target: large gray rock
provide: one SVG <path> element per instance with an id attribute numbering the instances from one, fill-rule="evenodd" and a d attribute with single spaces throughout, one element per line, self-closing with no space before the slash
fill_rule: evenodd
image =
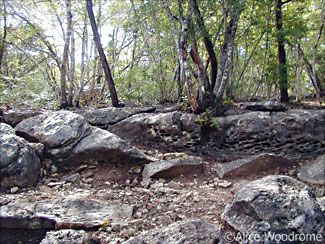
<path id="1" fill-rule="evenodd" d="M 275 169 L 279 167 L 286 167 L 293 166 L 294 162 L 283 157 L 271 154 L 260 154 L 249 157 L 245 158 L 236 160 L 228 163 L 220 164 L 217 172 L 219 177 L 222 178 L 230 177 L 247 176 L 255 175 L 270 169 Z"/>
<path id="2" fill-rule="evenodd" d="M 89 135 L 83 138 L 75 147 L 72 151 L 70 156 L 64 161 L 72 163 L 81 162 L 99 162 L 97 161 L 116 163 L 141 164 L 150 162 L 151 161 L 146 155 L 136 148 L 131 146 L 119 137 L 105 130 L 100 129 L 95 127 L 91 127 L 91 131 Z"/>
<path id="3" fill-rule="evenodd" d="M 74 147 L 81 139 L 90 134 L 90 126 L 84 117 L 68 111 L 59 111 L 57 112 L 50 112 L 23 120 L 15 127 L 17 134 L 32 142 L 40 142 L 44 144 L 47 149 L 46 151 L 49 157 L 55 161 L 68 157 Z"/>
<path id="4" fill-rule="evenodd" d="M 117 136 L 105 130 L 90 126 L 83 116 L 67 111 L 60 111 L 58 112 L 51 112 L 27 119 L 23 121 L 16 126 L 17 133 L 32 141 L 41 142 L 46 146 L 46 157 L 52 159 L 55 163 L 66 164 L 74 164 L 82 162 L 96 162 L 100 161 L 118 163 L 146 163 L 150 160 L 139 150 L 129 145 L 123 140 Z"/>
<path id="5" fill-rule="evenodd" d="M 199 116 L 175 111 L 166 113 L 144 114 L 140 114 L 134 115 L 108 127 L 109 131 L 138 146 L 149 146 L 167 152 L 175 151 L 190 152 L 197 152 L 217 158 L 226 158 L 235 159 L 255 155 L 262 153 L 273 153 L 277 155 L 283 155 L 289 158 L 300 159 L 309 159 L 322 154 L 325 141 L 323 126 L 325 123 L 325 110 L 289 110 L 284 112 L 256 111 L 222 117 L 212 118 L 214 127 L 201 126 L 199 122 L 201 121 Z"/>
<path id="6" fill-rule="evenodd" d="M 254 111 L 268 111 L 272 112 L 281 111 L 285 111 L 286 109 L 285 105 L 277 101 L 274 101 L 270 100 L 271 101 L 252 102 L 241 103 L 240 106 L 242 109 Z"/>
<path id="7" fill-rule="evenodd" d="M 313 234 L 323 238 L 325 225 L 325 217 L 318 205 L 314 196 L 310 188 L 301 182 L 286 176 L 267 176 L 267 177 L 251 182 L 236 193 L 231 203 L 227 205 L 221 217 L 238 232 L 248 235 L 253 235 L 261 237 L 260 241 L 246 243 L 276 243 L 276 240 L 262 238 L 267 235 L 271 236 L 275 234 L 281 235 L 298 234 Z"/>
<path id="8" fill-rule="evenodd" d="M 66 197 L 27 203 L 22 201 L 11 203 L 1 206 L 0 219 L 0 224 L 1 228 L 12 229 L 84 229 L 88 229 L 100 227 L 102 225 L 107 221 L 119 221 L 123 218 L 131 218 L 133 211 L 133 206 L 123 204 L 116 202 L 109 202 L 89 199 L 76 195 Z"/>
<path id="9" fill-rule="evenodd" d="M 159 148 L 160 150 L 169 151 L 172 149 L 175 151 L 179 150 L 186 151 L 196 151 L 196 146 L 200 143 L 201 135 L 201 130 L 200 125 L 196 123 L 197 115 L 175 112 L 167 112 L 169 113 L 147 114 L 138 114 L 130 117 L 116 124 L 109 126 L 108 130 L 122 138 L 136 145 L 149 146 L 153 148 Z"/>
<path id="10" fill-rule="evenodd" d="M 128 107 L 122 108 L 109 107 L 109 108 L 98 109 L 84 110 L 78 111 L 78 113 L 82 114 L 88 122 L 92 125 L 97 126 L 103 128 L 107 128 L 108 125 L 112 125 L 117 123 L 133 115 L 141 113 L 153 112 L 156 109 L 152 107 L 136 108 L 132 108 Z"/>
<path id="11" fill-rule="evenodd" d="M 177 158 L 168 160 L 164 160 L 150 163 L 146 165 L 145 166 L 142 173 L 142 177 L 144 181 L 150 180 L 148 179 L 150 178 L 170 178 L 183 174 L 189 173 L 189 172 L 193 173 L 198 170 L 202 170 L 203 165 L 203 161 L 200 157 L 188 156 L 187 157 L 181 158 Z"/>
<path id="12" fill-rule="evenodd" d="M 6 190 L 12 187 L 30 187 L 36 185 L 38 181 L 40 173 L 40 161 L 33 148 L 22 138 L 16 136 L 13 128 L 6 124 L 0 122 L 0 169 L 1 179 L 0 177 L 1 190 Z"/>
<path id="13" fill-rule="evenodd" d="M 138 236 L 125 242 L 125 244 L 195 244 L 214 244 L 221 243 L 220 238 L 220 229 L 215 225 L 199 220 L 187 220 L 189 221 L 177 222 L 172 224 L 167 227 L 161 229 L 150 231 L 146 233 L 141 234 Z"/>
<path id="14" fill-rule="evenodd" d="M 298 151 L 310 150 L 309 148 L 313 147 L 312 143 L 321 142 L 324 146 L 325 140 L 324 126 L 325 122 L 325 110 L 289 110 L 286 112 L 272 113 L 272 129 L 274 134 L 279 142 L 284 143 L 291 142 L 295 142 L 294 145 L 301 145 L 305 146 Z"/>
<path id="15" fill-rule="evenodd" d="M 88 235 L 85 231 L 81 230 L 77 231 L 77 230 L 66 229 L 68 230 L 51 231 L 47 232 L 45 237 L 44 238 L 40 243 L 41 244 L 87 244 L 88 239 Z"/>
<path id="16" fill-rule="evenodd" d="M 300 168 L 298 175 L 298 178 L 303 181 L 308 183 L 325 185 L 325 155 L 322 155 L 312 162 Z"/>
<path id="17" fill-rule="evenodd" d="M 44 111 L 36 110 L 32 110 L 28 109 L 26 110 L 12 110 L 8 111 L 3 114 L 4 121 L 8 124 L 14 127 L 15 126 L 20 122 L 25 119 L 39 115 Z"/>
<path id="18" fill-rule="evenodd" d="M 202 141 L 205 142 L 202 147 L 203 152 L 217 158 L 230 157 L 235 158 L 255 155 L 261 153 L 273 153 L 279 155 L 284 155 L 289 158 L 306 159 L 323 154 L 323 149 L 325 142 L 324 128 L 325 120 L 325 110 L 311 110 L 307 111 L 299 110 L 287 110 L 289 111 L 276 113 L 264 112 L 251 112 L 243 114 L 215 118 L 215 122 L 219 128 L 215 130 L 212 129 L 206 133 L 202 133 Z"/>
<path id="19" fill-rule="evenodd" d="M 321 209 L 325 216 L 325 196 L 322 197 L 318 198 L 317 197 L 317 201 Z"/>

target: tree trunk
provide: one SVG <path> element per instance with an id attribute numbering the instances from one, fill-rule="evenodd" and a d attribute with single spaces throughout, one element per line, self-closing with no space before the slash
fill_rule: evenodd
<path id="1" fill-rule="evenodd" d="M 199 103 L 201 109 L 204 109 L 210 106 L 214 107 L 214 98 L 211 89 L 208 76 L 207 75 L 206 70 L 200 57 L 199 56 L 197 51 L 195 45 L 192 45 L 191 48 L 190 54 L 193 61 L 196 64 L 198 72 L 198 78 L 197 78 L 199 82 L 198 99 L 197 99 Z"/>
<path id="2" fill-rule="evenodd" d="M 209 34 L 207 30 L 206 29 L 203 19 L 196 0 L 192 0 L 194 13 L 196 17 L 196 21 L 199 27 L 200 32 L 203 36 L 204 43 L 208 53 L 210 62 L 211 62 L 211 72 L 210 79 L 211 85 L 209 85 L 210 89 L 214 87 L 216 81 L 217 73 L 217 60 L 216 55 L 214 51 L 214 46 L 212 42 Z M 210 93 L 212 93 L 212 90 L 209 90 Z"/>
<path id="3" fill-rule="evenodd" d="M 181 27 L 180 34 L 181 38 L 179 38 L 179 34 L 177 31 L 173 16 L 166 0 L 162 0 L 165 8 L 173 30 L 175 45 L 177 49 L 178 59 L 180 63 L 181 76 L 183 76 L 185 80 L 186 87 L 188 99 L 189 99 L 192 112 L 196 112 L 199 106 L 197 102 L 194 94 L 193 87 L 191 79 L 191 70 L 187 59 L 188 55 L 187 45 L 188 33 L 188 21 L 185 17 L 184 19 L 181 6 L 181 1 L 178 1 L 179 7 L 180 16 L 178 18 Z"/>
<path id="4" fill-rule="evenodd" d="M 69 52 L 69 48 L 71 35 L 72 29 L 72 21 L 71 4 L 71 0 L 65 0 L 66 7 L 67 21 L 67 33 L 65 36 L 65 41 L 62 61 L 61 64 L 61 101 L 60 106 L 61 108 L 65 108 L 68 106 L 66 90 L 66 85 L 67 69 Z"/>
<path id="5" fill-rule="evenodd" d="M 235 93 L 236 89 L 234 89 L 238 82 L 235 83 L 235 76 L 237 71 L 238 65 L 238 58 L 239 60 L 238 54 L 238 50 L 235 46 L 234 51 L 235 49 L 235 56 L 234 54 L 235 60 L 233 62 L 229 79 L 228 84 L 226 87 L 226 89 L 225 94 L 226 92 L 226 97 L 231 98 L 229 99 L 234 99 L 235 97 Z"/>
<path id="6" fill-rule="evenodd" d="M 68 101 L 68 106 L 71 107 L 73 106 L 73 100 L 75 93 L 75 72 L 76 74 L 75 65 L 75 42 L 74 31 L 72 27 L 71 39 L 71 43 L 70 60 L 70 64 L 69 71 L 70 69 L 69 76 L 70 83 L 69 86 Z"/>
<path id="7" fill-rule="evenodd" d="M 297 44 L 295 49 L 296 61 L 297 68 L 296 69 L 296 101 L 299 102 L 301 101 L 301 94 L 300 87 L 301 79 L 302 67 L 300 59 L 299 50 L 298 44 Z"/>
<path id="8" fill-rule="evenodd" d="M 108 63 L 103 49 L 101 43 L 100 38 L 93 11 L 92 2 L 91 0 L 86 0 L 87 4 L 87 9 L 92 29 L 94 37 L 94 41 L 96 45 L 104 71 L 106 80 L 108 85 L 111 98 L 112 104 L 114 107 L 118 107 L 119 105 L 118 97 L 116 91 L 115 86 L 111 72 L 110 68 Z"/>
<path id="9" fill-rule="evenodd" d="M 180 48 L 181 46 L 180 54 L 183 55 L 179 58 L 181 58 L 181 67 L 183 67 L 183 74 L 184 74 L 187 93 L 190 103 L 190 105 L 192 112 L 196 113 L 199 107 L 199 106 L 195 97 L 191 77 L 191 69 L 188 60 L 188 47 L 187 43 L 188 37 L 188 19 L 186 18 L 180 18 L 181 30 Z"/>
<path id="10" fill-rule="evenodd" d="M 213 89 L 213 92 L 216 98 L 216 109 L 218 110 L 221 108 L 223 95 L 229 76 L 232 65 L 232 58 L 234 43 L 235 36 L 237 29 L 238 23 L 245 1 L 240 1 L 238 6 L 230 6 L 233 12 L 230 13 L 231 18 L 225 29 L 225 34 L 223 44 L 220 55 L 218 65 L 218 69 L 216 83 Z M 217 113 L 220 111 L 216 111 Z"/>
<path id="11" fill-rule="evenodd" d="M 250 62 L 250 61 L 254 55 L 256 51 L 259 44 L 263 37 L 265 32 L 262 32 L 260 36 L 255 45 L 252 51 L 249 56 L 245 62 L 243 66 L 243 68 L 239 76 L 238 81 L 239 83 L 243 77 L 244 74 Z"/>
<path id="12" fill-rule="evenodd" d="M 4 20 L 3 29 L 3 37 L 1 37 L 5 40 L 6 40 L 7 34 L 7 19 L 6 14 L 7 16 L 6 6 L 6 2 L 7 1 L 3 0 L 3 13 L 4 11 L 3 16 Z M 2 71 L 2 62 L 5 51 L 6 43 L 5 41 L 1 41 L 0 48 L 0 74 Z"/>
<path id="13" fill-rule="evenodd" d="M 288 78 L 287 69 L 286 58 L 286 54 L 284 46 L 285 42 L 283 30 L 282 17 L 282 8 L 283 4 L 288 2 L 290 1 L 287 1 L 283 3 L 282 0 L 277 0 L 276 5 L 276 13 L 275 11 L 276 19 L 277 38 L 278 46 L 278 50 L 279 72 L 279 77 L 280 97 L 280 101 L 283 102 L 289 102 L 288 89 Z"/>
<path id="14" fill-rule="evenodd" d="M 304 53 L 299 44 L 298 45 L 298 49 L 299 53 L 303 59 L 303 61 L 307 70 L 307 73 L 310 80 L 314 88 L 315 92 L 320 104 L 321 104 L 321 99 L 320 95 L 321 93 L 320 86 L 322 89 L 321 83 L 320 85 L 320 80 L 317 74 L 317 73 L 314 72 L 314 68 L 313 67 L 305 56 Z"/>
<path id="15" fill-rule="evenodd" d="M 324 6 L 322 9 L 321 24 L 318 35 L 313 48 L 313 59 L 312 63 L 313 77 L 315 81 L 320 94 L 322 95 L 324 94 L 324 90 L 321 84 L 320 80 L 317 76 L 316 69 L 316 60 L 318 51 L 318 47 L 323 31 L 325 19 L 325 11 Z M 324 4 L 324 0 L 322 2 L 322 4 Z M 321 99 L 320 102 L 321 104 Z"/>
<path id="16" fill-rule="evenodd" d="M 87 66 L 88 62 L 88 41 L 87 22 L 87 9 L 84 14 L 84 23 L 82 37 L 82 41 L 81 60 L 81 67 L 80 82 L 80 86 L 74 100 L 76 108 L 77 107 L 79 107 L 79 103 L 80 97 L 81 92 L 82 92 L 86 82 L 85 81 L 85 68 L 89 68 L 89 66 Z"/>

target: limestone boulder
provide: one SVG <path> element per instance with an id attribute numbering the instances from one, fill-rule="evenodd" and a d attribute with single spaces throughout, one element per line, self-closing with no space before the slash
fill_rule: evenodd
<path id="1" fill-rule="evenodd" d="M 119 221 L 123 218 L 131 218 L 133 211 L 133 206 L 116 202 L 109 202 L 89 199 L 76 195 L 72 195 L 60 198 L 54 198 L 50 200 L 45 200 L 33 202 L 26 202 L 20 201 L 11 203 L 1 206 L 0 219 L 0 224 L 1 228 L 10 229 L 55 229 L 89 229 L 98 228 L 107 221 Z"/>
<path id="2" fill-rule="evenodd" d="M 128 107 L 120 108 L 111 107 L 107 108 L 86 110 L 84 110 L 79 111 L 77 112 L 85 117 L 85 118 L 91 125 L 106 129 L 109 125 L 112 125 L 117 123 L 133 115 L 141 113 L 146 113 L 155 111 L 155 108 L 151 107 L 136 108 Z"/>
<path id="3" fill-rule="evenodd" d="M 159 148 L 160 150 L 169 151 L 172 149 L 175 151 L 179 150 L 186 151 L 196 151 L 196 146 L 200 143 L 201 135 L 201 129 L 200 124 L 196 123 L 197 115 L 183 113 L 175 111 L 173 112 L 150 114 L 138 114 L 130 117 L 118 123 L 108 127 L 109 131 L 117 135 L 123 139 L 136 145 L 143 146 L 149 146 L 152 148 Z"/>
<path id="4" fill-rule="evenodd" d="M 251 176 L 259 174 L 266 171 L 270 169 L 274 169 L 284 167 L 288 167 L 294 165 L 293 161 L 278 155 L 270 154 L 261 154 L 229 162 L 229 163 L 220 164 L 217 172 L 219 177 L 222 178 L 234 177 Z"/>
<path id="5" fill-rule="evenodd" d="M 182 174 L 192 173 L 192 174 L 203 169 L 203 162 L 202 158 L 198 157 L 191 156 L 187 156 L 187 157 L 171 159 L 167 160 L 163 160 L 155 162 L 152 162 L 146 165 L 145 166 L 142 173 L 142 177 L 145 182 L 151 178 L 170 178 L 181 175 Z"/>
<path id="6" fill-rule="evenodd" d="M 267 101 L 255 102 L 250 102 L 240 103 L 240 107 L 245 110 L 258 111 L 268 111 L 273 112 L 284 111 L 286 110 L 286 106 L 283 104 L 277 101 L 271 100 Z"/>
<path id="7" fill-rule="evenodd" d="M 309 159 L 323 154 L 323 149 L 325 142 L 324 126 L 325 122 L 325 110 L 289 110 L 284 112 L 264 112 L 260 111 L 215 118 L 215 123 L 219 127 L 216 129 L 212 129 L 207 132 L 202 134 L 202 146 L 201 151 L 216 158 L 230 157 L 233 159 L 240 157 L 250 156 L 262 153 L 271 153 L 295 159 Z"/>
<path id="8" fill-rule="evenodd" d="M 44 143 L 45 147 L 45 157 L 50 159 L 57 164 L 63 165 L 68 164 L 77 164 L 83 162 L 95 162 L 132 163 L 138 164 L 142 163 L 146 163 L 150 161 L 142 152 L 126 143 L 126 142 L 117 136 L 105 130 L 90 126 L 83 116 L 67 111 L 59 111 L 57 112 L 51 112 L 24 120 L 15 127 L 18 134 L 31 141 Z"/>
<path id="9" fill-rule="evenodd" d="M 145 154 L 136 148 L 130 145 L 125 141 L 119 137 L 105 130 L 94 127 L 91 127 L 91 131 L 89 135 L 85 137 L 75 146 L 70 155 L 65 161 L 68 163 L 91 162 L 99 162 L 97 161 L 106 162 L 126 164 L 142 164 L 147 163 L 151 161 Z"/>
<path id="10" fill-rule="evenodd" d="M 0 182 L 1 186 L 1 190 L 6 190 L 13 187 L 17 187 L 21 188 L 33 186 L 37 184 L 40 174 L 40 161 L 34 149 L 30 146 L 26 140 L 15 135 L 14 129 L 10 126 L 4 123 L 0 123 L 0 169 L 1 177 Z"/>
<path id="11" fill-rule="evenodd" d="M 246 235 L 251 234 L 262 238 L 259 243 L 277 243 L 273 239 L 264 239 L 265 236 L 271 236 L 275 234 L 281 235 L 298 234 L 311 234 L 318 235 L 319 238 L 324 238 L 325 217 L 318 204 L 310 188 L 301 182 L 290 177 L 284 176 L 276 176 L 272 175 L 250 183 L 238 191 L 235 195 L 232 202 L 227 205 L 221 217 L 235 230 Z"/>
<path id="12" fill-rule="evenodd" d="M 68 157 L 77 143 L 86 136 L 90 134 L 91 128 L 87 121 L 81 116 L 68 111 L 58 111 L 56 112 L 50 112 L 26 119 L 19 123 L 15 128 L 17 134 L 32 142 L 39 142 L 45 145 L 47 156 L 55 161 Z"/>
<path id="13" fill-rule="evenodd" d="M 281 112 L 272 114 L 272 129 L 275 136 L 279 142 L 286 143 L 290 142 L 296 145 L 301 145 L 305 147 L 295 147 L 300 151 L 311 149 L 316 142 L 325 143 L 324 125 L 325 123 L 325 110 L 289 110 L 286 112 Z M 307 141 L 309 141 L 309 145 L 308 145 Z"/>
<path id="14" fill-rule="evenodd" d="M 316 184 L 325 185 L 325 155 L 322 155 L 312 162 L 300 168 L 298 175 L 298 178 L 302 181 L 309 183 Z"/>
<path id="15" fill-rule="evenodd" d="M 73 244 L 86 244 L 88 241 L 88 234 L 83 230 L 79 230 L 65 229 L 67 230 L 51 231 L 47 232 L 45 237 L 44 238 L 40 243 L 41 244 L 68 244 L 66 243 Z"/>
<path id="16" fill-rule="evenodd" d="M 176 222 L 164 228 L 159 229 L 147 232 L 125 242 L 125 244 L 188 244 L 193 244 L 191 243 L 200 244 L 212 244 L 221 243 L 220 239 L 220 230 L 218 226 L 199 220 L 186 220 L 188 221 Z"/>
<path id="17" fill-rule="evenodd" d="M 25 119 L 39 115 L 43 113 L 45 111 L 40 110 L 35 110 L 27 109 L 23 110 L 11 110 L 4 112 L 3 116 L 4 122 L 14 127 L 15 126 L 20 122 Z"/>

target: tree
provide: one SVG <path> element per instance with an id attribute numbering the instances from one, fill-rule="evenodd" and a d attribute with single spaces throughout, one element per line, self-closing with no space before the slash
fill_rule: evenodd
<path id="1" fill-rule="evenodd" d="M 190 67 L 188 61 L 188 46 L 187 42 L 188 38 L 188 24 L 189 18 L 183 16 L 182 0 L 178 0 L 179 12 L 179 17 L 174 17 L 171 12 L 170 8 L 166 0 L 164 0 L 163 3 L 168 15 L 169 20 L 173 30 L 174 39 L 177 52 L 178 56 L 178 60 L 180 64 L 182 77 L 184 77 L 186 85 L 187 91 L 187 95 L 190 102 L 191 110 L 194 112 L 196 112 L 199 106 L 197 102 L 194 94 L 193 87 L 191 79 L 191 72 Z M 176 25 L 174 19 L 178 20 L 180 27 L 181 28 L 177 31 Z"/>
<path id="2" fill-rule="evenodd" d="M 237 1 L 227 1 L 228 5 L 225 10 L 225 16 L 230 16 L 228 23 L 227 23 L 225 18 L 225 22 L 226 24 L 224 38 L 220 56 L 219 57 L 218 69 L 217 74 L 216 83 L 213 89 L 213 92 L 216 97 L 216 102 L 217 106 L 222 104 L 222 100 L 225 88 L 228 81 L 230 72 L 232 65 L 232 59 L 235 37 L 241 13 L 244 9 L 245 1 L 243 0 L 239 0 Z"/>
<path id="3" fill-rule="evenodd" d="M 325 61 L 324 34 L 324 0 L 304 1 L 300 0 L 290 1 L 282 0 L 266 1 L 223 0 L 217 1 L 206 0 L 148 1 L 139 0 L 121 1 L 107 1 L 97 0 L 98 8 L 95 21 L 101 39 L 99 43 L 106 56 L 110 71 L 105 73 L 95 42 L 88 38 L 89 19 L 87 5 L 89 1 L 55 0 L 40 1 L 28 0 L 0 0 L 0 45 L 1 67 L 0 82 L 1 102 L 27 105 L 46 103 L 55 106 L 89 105 L 90 98 L 94 98 L 96 93 L 96 103 L 106 99 L 106 89 L 109 85 L 109 77 L 113 80 L 120 100 L 132 103 L 178 101 L 189 103 L 192 111 L 199 112 L 209 110 L 222 111 L 224 101 L 261 97 L 278 97 L 281 89 L 289 95 L 296 94 L 296 90 L 301 91 L 301 95 L 316 91 L 319 98 L 324 88 Z M 70 19 L 71 23 L 71 36 L 68 29 Z M 279 57 L 285 57 L 285 66 L 282 58 L 280 63 Z"/>
<path id="4" fill-rule="evenodd" d="M 112 103 L 114 107 L 118 107 L 119 103 L 113 79 L 109 65 L 107 61 L 106 56 L 102 47 L 100 38 L 93 11 L 92 2 L 91 0 L 86 0 L 87 5 L 87 9 L 94 37 L 94 41 L 96 45 L 104 71 L 106 80 L 108 85 L 111 97 Z"/>
<path id="5" fill-rule="evenodd" d="M 187 86 L 187 91 L 191 106 L 192 111 L 203 110 L 212 105 L 216 113 L 221 112 L 222 100 L 227 82 L 229 79 L 230 70 L 232 66 L 232 59 L 234 42 L 240 15 L 244 8 L 245 1 L 241 0 L 237 1 L 226 1 L 226 6 L 224 9 L 224 14 L 225 32 L 218 64 L 211 40 L 207 31 L 197 3 L 195 0 L 189 1 L 188 12 L 186 17 L 183 16 L 183 9 L 182 0 L 178 1 L 179 16 L 175 17 L 172 14 L 169 6 L 167 0 L 164 0 L 163 2 L 169 18 L 174 34 L 174 38 L 180 64 L 181 70 L 183 70 L 184 75 Z M 209 81 L 202 59 L 199 56 L 194 44 L 188 46 L 188 28 L 191 21 L 192 10 L 194 12 L 199 31 L 201 32 L 211 63 L 211 81 Z M 191 81 L 191 68 L 187 57 L 189 52 L 192 59 L 197 66 L 198 74 L 194 75 L 198 78 L 199 84 L 198 99 L 199 103 L 195 100 L 193 88 Z M 177 19 L 180 27 L 178 32 L 173 19 Z"/>
<path id="6" fill-rule="evenodd" d="M 72 19 L 71 4 L 71 0 L 65 0 L 66 8 L 67 25 L 64 48 L 62 60 L 61 65 L 61 79 L 60 77 L 61 85 L 61 100 L 60 107 L 65 109 L 68 105 L 67 96 L 66 81 L 68 66 L 69 49 L 71 36 L 72 32 Z"/>
<path id="7" fill-rule="evenodd" d="M 7 1 L 3 0 L 3 30 L 3 34 L 2 39 L 6 40 L 7 34 L 7 17 L 6 2 Z M 1 74 L 2 61 L 4 54 L 6 45 L 5 41 L 1 41 L 0 44 L 0 72 Z"/>
<path id="8" fill-rule="evenodd" d="M 283 29 L 282 6 L 292 1 L 293 0 L 287 0 L 283 2 L 281 1 L 283 0 L 276 0 L 276 9 L 275 13 L 276 19 L 277 39 L 278 45 L 278 51 L 279 71 L 279 75 L 280 97 L 280 101 L 283 102 L 289 102 L 288 89 L 288 78 L 287 65 L 285 47 L 284 48 L 285 42 L 285 37 Z"/>
<path id="9" fill-rule="evenodd" d="M 89 73 L 88 44 L 88 32 L 87 23 L 88 25 L 87 19 L 88 21 L 87 7 L 83 8 L 85 9 L 83 19 L 82 39 L 81 58 L 80 64 L 81 62 L 80 73 L 80 85 L 75 97 L 74 98 L 74 102 L 76 107 L 80 107 L 80 99 L 81 93 L 87 83 L 86 78 L 88 79 L 89 77 Z M 88 76 L 85 74 L 88 73 Z"/>

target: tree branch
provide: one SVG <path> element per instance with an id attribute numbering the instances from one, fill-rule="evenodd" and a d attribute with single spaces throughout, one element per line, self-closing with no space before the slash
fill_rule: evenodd
<path id="1" fill-rule="evenodd" d="M 39 62 L 35 60 L 32 56 L 23 49 L 18 46 L 14 43 L 10 41 L 6 40 L 1 37 L 0 36 L 0 40 L 14 47 L 25 55 L 34 63 L 34 65 L 38 67 L 43 74 L 45 79 L 47 80 L 50 87 L 52 87 L 47 76 L 47 74 L 44 69 L 40 66 Z"/>
<path id="2" fill-rule="evenodd" d="M 288 0 L 283 2 L 282 1 L 281 5 L 284 5 L 288 3 L 294 1 L 292 0 Z"/>

